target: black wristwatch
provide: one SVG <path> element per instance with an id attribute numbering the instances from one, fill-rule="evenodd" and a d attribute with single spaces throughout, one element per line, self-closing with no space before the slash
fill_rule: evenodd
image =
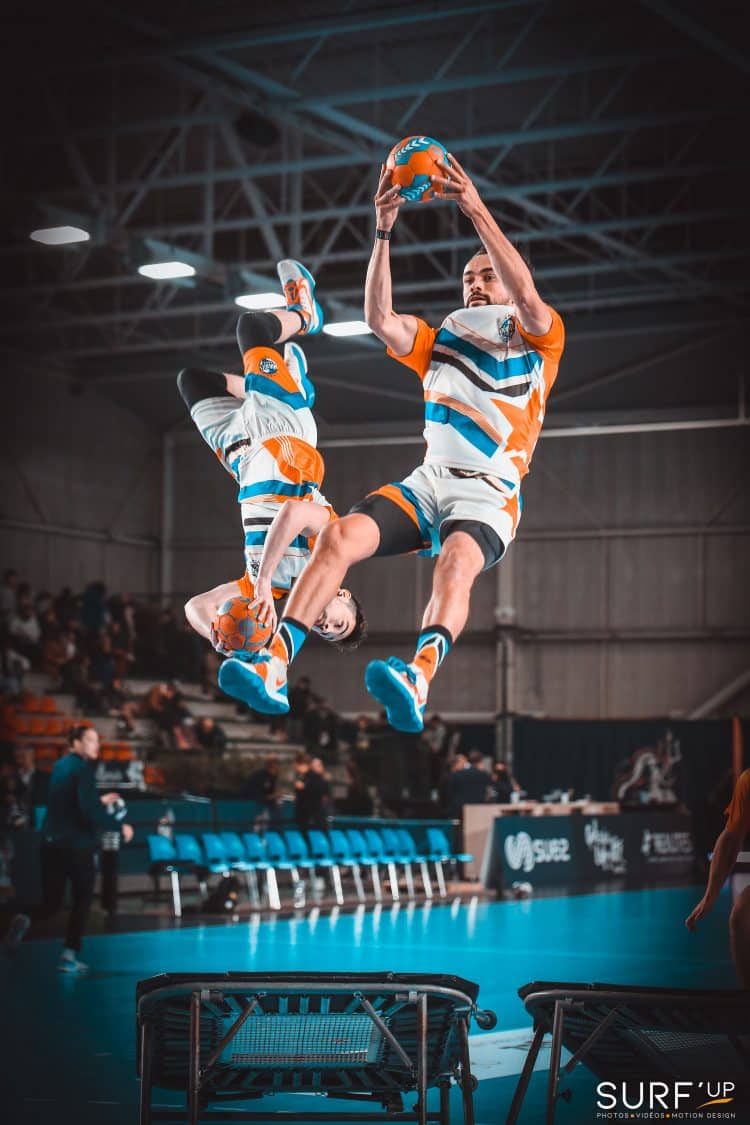
<path id="1" fill-rule="evenodd" d="M 375 234 L 376 239 L 390 241 L 392 232 L 390 230 L 376 229 Z"/>

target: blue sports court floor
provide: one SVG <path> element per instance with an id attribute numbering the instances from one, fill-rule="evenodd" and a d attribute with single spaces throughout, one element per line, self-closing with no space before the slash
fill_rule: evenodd
<path id="1" fill-rule="evenodd" d="M 455 973 L 480 983 L 480 1005 L 495 1009 L 500 1020 L 494 1032 L 472 1031 L 472 1063 L 480 1081 L 477 1097 L 477 1122 L 492 1125 L 503 1123 L 530 1036 L 530 1022 L 515 992 L 525 983 L 540 979 L 710 988 L 735 986 L 727 943 L 728 894 L 693 935 L 682 924 L 703 891 L 683 888 L 496 903 L 468 902 L 427 906 L 412 904 L 353 913 L 325 913 L 87 938 L 83 955 L 92 968 L 88 977 L 70 978 L 55 972 L 60 941 L 28 941 L 15 956 L 0 960 L 2 999 L 2 1117 L 11 1125 L 34 1123 L 41 1125 L 133 1125 L 137 1120 L 137 1083 L 135 1067 L 134 996 L 136 981 L 163 971 L 287 970 L 426 971 Z M 593 1077 L 580 1067 L 569 1081 L 573 1099 L 559 1104 L 559 1125 L 581 1125 L 596 1121 Z M 521 1125 L 543 1122 L 546 1073 L 539 1066 L 526 1099 Z M 276 1110 L 300 1108 L 300 1099 L 266 1099 L 269 1124 Z M 451 1121 L 461 1122 L 460 1095 L 455 1090 Z M 166 1092 L 156 1099 L 164 1104 L 179 1104 L 175 1093 Z M 304 1109 L 323 1109 L 305 1096 Z"/>

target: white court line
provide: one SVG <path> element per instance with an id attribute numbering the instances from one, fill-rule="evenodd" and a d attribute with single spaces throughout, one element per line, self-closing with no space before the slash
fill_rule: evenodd
<path id="1" fill-rule="evenodd" d="M 533 1039 L 533 1028 L 528 1027 L 499 1032 L 470 1036 L 469 1042 L 472 1071 L 480 1081 L 520 1075 Z M 551 1037 L 547 1035 L 544 1039 L 537 1058 L 534 1072 L 549 1070 L 549 1060 Z M 570 1054 L 562 1048 L 561 1066 L 570 1058 Z"/>

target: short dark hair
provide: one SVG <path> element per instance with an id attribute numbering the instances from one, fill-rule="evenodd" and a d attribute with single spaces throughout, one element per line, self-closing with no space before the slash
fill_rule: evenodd
<path id="1" fill-rule="evenodd" d="M 91 729 L 90 724 L 77 724 L 69 729 L 68 734 L 68 743 L 71 748 L 76 741 L 80 741 L 87 730 Z"/>
<path id="2" fill-rule="evenodd" d="M 511 239 L 508 240 L 523 260 L 532 275 L 534 274 L 534 269 L 527 252 Z M 472 251 L 467 259 L 467 263 L 475 257 L 479 255 L 485 255 L 489 256 L 489 252 L 484 245 L 479 243 Z"/>
<path id="3" fill-rule="evenodd" d="M 345 653 L 352 651 L 358 647 L 367 636 L 367 621 L 362 608 L 361 604 L 356 597 L 352 594 L 351 599 L 355 612 L 355 622 L 353 630 L 347 637 L 335 642 L 338 650 Z"/>

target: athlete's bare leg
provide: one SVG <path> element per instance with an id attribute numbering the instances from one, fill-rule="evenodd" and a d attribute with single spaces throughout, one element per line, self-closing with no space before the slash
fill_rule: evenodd
<path id="1" fill-rule="evenodd" d="M 238 581 L 231 581 L 220 585 L 211 590 L 193 597 L 185 604 L 184 609 L 187 620 L 193 629 L 207 640 L 211 641 L 211 624 L 219 607 L 227 600 L 242 596 Z"/>
<path id="2" fill-rule="evenodd" d="M 740 987 L 745 988 L 750 988 L 750 886 L 742 891 L 734 904 L 729 919 L 730 947 L 737 977 Z"/>
<path id="3" fill-rule="evenodd" d="M 432 595 L 423 615 L 422 629 L 438 625 L 445 629 L 455 641 L 465 626 L 469 611 L 471 589 L 485 562 L 483 552 L 473 538 L 464 531 L 454 531 L 445 539 L 433 573 Z"/>
<path id="4" fill-rule="evenodd" d="M 379 546 L 380 534 L 377 524 L 369 516 L 359 513 L 353 513 L 327 525 L 320 533 L 310 561 L 296 582 L 284 609 L 284 616 L 292 618 L 309 629 L 316 621 L 325 607 L 341 588 L 348 569 L 354 564 L 372 556 Z"/>

